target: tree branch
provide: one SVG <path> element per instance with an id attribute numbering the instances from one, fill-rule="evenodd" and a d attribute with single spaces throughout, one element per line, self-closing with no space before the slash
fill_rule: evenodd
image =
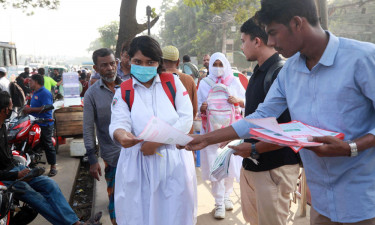
<path id="1" fill-rule="evenodd" d="M 142 32 L 148 28 L 147 23 L 147 22 L 143 24 L 138 24 L 137 29 L 137 33 L 141 33 Z M 150 20 L 150 28 L 152 28 L 156 23 L 159 19 L 159 16 L 155 17 L 151 22 Z"/>
<path id="2" fill-rule="evenodd" d="M 355 6 L 361 7 L 367 3 L 372 2 L 374 2 L 375 0 L 359 0 L 358 2 L 350 3 L 338 6 L 336 6 L 333 4 L 329 5 L 328 8 L 328 13 L 330 17 L 336 10 L 341 9 L 342 9 Z"/>

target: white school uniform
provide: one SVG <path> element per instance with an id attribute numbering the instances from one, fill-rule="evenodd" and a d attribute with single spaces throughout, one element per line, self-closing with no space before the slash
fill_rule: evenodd
<path id="1" fill-rule="evenodd" d="M 210 176 L 210 169 L 219 153 L 220 153 L 219 144 L 214 144 L 202 149 L 201 154 L 201 163 L 202 179 L 207 180 L 213 181 L 217 181 L 214 177 Z M 229 174 L 228 178 L 236 178 L 239 183 L 240 171 L 242 164 L 243 157 L 231 155 L 231 158 L 229 170 Z M 230 95 L 245 101 L 245 90 L 241 84 L 238 78 L 234 77 L 232 81 L 229 86 L 227 86 Z M 227 76 L 233 76 L 232 70 L 228 61 L 222 53 L 216 53 L 211 56 L 209 65 L 211 72 L 213 64 L 216 60 L 220 60 L 224 66 L 225 74 L 223 77 L 224 80 Z M 198 92 L 198 108 L 199 110 L 203 102 L 207 102 L 207 98 L 211 87 L 208 83 L 202 80 L 199 85 Z M 217 79 L 214 75 L 210 74 L 207 79 L 211 79 L 216 83 Z M 202 126 L 200 133 L 204 135 L 205 131 Z"/>
<path id="2" fill-rule="evenodd" d="M 163 145 L 157 150 L 163 157 L 156 154 L 149 156 L 144 156 L 140 150 L 142 143 L 129 148 L 122 148 L 117 166 L 115 188 L 115 204 L 116 220 L 119 225 L 191 225 L 196 223 L 196 209 L 197 205 L 196 184 L 196 177 L 192 152 L 184 150 L 179 150 L 173 145 Z M 190 130 L 193 122 L 192 107 L 191 102 L 185 88 L 176 76 L 174 80 L 176 86 L 175 109 L 166 94 L 162 85 L 158 74 L 150 88 L 145 87 L 135 79 L 133 79 L 134 95 L 134 102 L 130 113 L 127 103 L 122 98 L 120 89 L 116 90 L 112 105 L 112 114 L 109 132 L 112 137 L 115 130 L 120 128 L 133 133 L 136 137 L 141 133 L 152 116 L 158 117 L 175 128 L 187 134 Z"/>

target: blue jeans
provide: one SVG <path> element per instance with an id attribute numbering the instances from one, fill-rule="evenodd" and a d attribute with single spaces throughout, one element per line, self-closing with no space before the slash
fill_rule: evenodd
<path id="1" fill-rule="evenodd" d="M 16 194 L 15 197 L 20 200 L 28 204 L 33 208 L 51 223 L 54 225 L 69 225 L 73 224 L 79 220 L 75 213 L 72 209 L 69 204 L 64 197 L 57 183 L 53 180 L 45 176 L 41 176 L 34 178 L 28 182 L 18 182 L 14 187 L 17 189 L 26 192 L 23 194 Z M 10 171 L 20 171 L 26 168 L 25 166 L 17 166 Z M 13 181 L 1 181 L 8 187 Z"/>

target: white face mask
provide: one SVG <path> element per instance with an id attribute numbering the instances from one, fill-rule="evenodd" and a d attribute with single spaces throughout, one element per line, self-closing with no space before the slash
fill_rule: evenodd
<path id="1" fill-rule="evenodd" d="M 224 76 L 224 68 L 222 67 L 212 67 L 212 71 L 210 71 L 211 74 L 217 77 L 221 77 Z"/>

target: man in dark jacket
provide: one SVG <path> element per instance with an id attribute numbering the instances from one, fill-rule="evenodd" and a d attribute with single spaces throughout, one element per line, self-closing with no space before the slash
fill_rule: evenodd
<path id="1" fill-rule="evenodd" d="M 24 192 L 24 194 L 16 193 L 16 198 L 28 204 L 44 217 L 52 224 L 71 224 L 76 225 L 87 224 L 85 225 L 94 224 L 98 224 L 96 220 L 94 223 L 85 223 L 81 222 L 64 197 L 58 185 L 51 179 L 45 176 L 39 176 L 26 181 L 17 182 L 14 187 L 19 190 Z M 15 180 L 23 177 L 28 174 L 30 170 L 23 165 L 19 165 L 12 159 L 12 153 L 8 147 L 6 127 L 4 123 L 7 118 L 9 118 L 13 110 L 13 105 L 10 96 L 7 92 L 3 91 L 0 94 L 0 181 L 8 186 Z"/>
<path id="2" fill-rule="evenodd" d="M 244 157 L 240 180 L 241 198 L 241 203 L 243 215 L 246 221 L 253 225 L 283 225 L 287 224 L 287 220 L 289 213 L 290 194 L 294 191 L 299 173 L 299 164 L 300 160 L 298 154 L 288 147 L 281 147 L 277 150 L 260 154 L 256 157 L 250 155 L 251 151 L 248 150 L 244 152 L 238 151 L 238 154 Z M 258 61 L 246 90 L 246 97 L 245 116 L 253 113 L 264 100 L 273 81 L 277 76 L 282 66 L 281 59 L 279 55 L 274 48 L 267 45 L 267 35 L 263 27 L 259 26 L 254 18 L 251 18 L 241 26 L 241 33 L 242 49 L 248 61 Z M 287 109 L 278 119 L 278 123 L 285 123 L 290 121 L 289 111 Z M 244 140 L 254 146 L 257 141 L 253 139 L 246 139 Z M 268 78 L 270 78 L 271 83 L 267 83 Z M 251 147 L 254 152 L 255 147 Z"/>

